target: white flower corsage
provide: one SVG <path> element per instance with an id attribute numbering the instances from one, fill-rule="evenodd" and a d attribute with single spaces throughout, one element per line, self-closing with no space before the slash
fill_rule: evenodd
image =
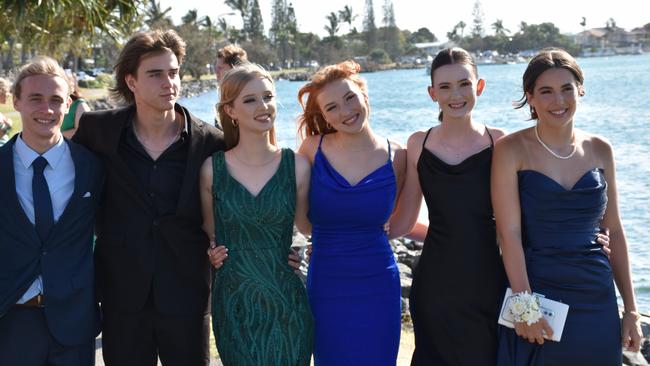
<path id="1" fill-rule="evenodd" d="M 536 322 L 543 317 L 539 305 L 539 301 L 536 295 L 532 295 L 526 291 L 515 294 L 510 298 L 509 307 L 509 311 L 515 322 L 526 322 L 529 326 Z"/>

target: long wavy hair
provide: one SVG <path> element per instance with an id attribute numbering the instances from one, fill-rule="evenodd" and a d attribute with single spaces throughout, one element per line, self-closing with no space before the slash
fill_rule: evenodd
<path id="1" fill-rule="evenodd" d="M 225 106 L 229 105 L 232 107 L 234 101 L 239 95 L 248 82 L 257 78 L 268 79 L 274 87 L 273 79 L 270 74 L 260 66 L 252 63 L 243 63 L 227 72 L 224 77 L 220 85 L 220 100 L 218 104 L 217 109 L 222 126 L 227 149 L 231 149 L 239 143 L 239 126 L 228 114 L 225 110 Z M 271 144 L 276 145 L 275 126 L 273 126 L 269 132 L 269 140 Z"/>
<path id="2" fill-rule="evenodd" d="M 361 68 L 359 64 L 351 60 L 348 60 L 337 64 L 325 66 L 314 74 L 308 83 L 301 87 L 298 93 L 298 100 L 304 112 L 298 118 L 298 130 L 300 135 L 303 139 L 309 136 L 337 132 L 334 128 L 326 122 L 322 112 L 317 101 L 318 96 L 324 87 L 330 82 L 341 79 L 348 79 L 355 83 L 360 89 L 365 99 L 366 106 L 370 111 L 368 100 L 368 93 L 365 81 L 359 75 Z M 303 98 L 307 95 L 306 100 Z"/>

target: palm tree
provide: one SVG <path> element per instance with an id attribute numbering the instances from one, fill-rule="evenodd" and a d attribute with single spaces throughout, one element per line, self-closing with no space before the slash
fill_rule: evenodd
<path id="1" fill-rule="evenodd" d="M 466 27 L 466 23 L 464 21 L 460 21 L 457 25 L 457 26 L 461 31 L 460 37 L 463 38 L 464 36 L 464 30 Z"/>
<path id="2" fill-rule="evenodd" d="M 145 11 L 145 16 L 146 18 L 145 23 L 151 28 L 156 25 L 171 26 L 172 21 L 169 14 L 172 9 L 171 7 L 168 7 L 164 10 L 160 10 L 162 9 L 160 3 L 154 0 L 149 3 L 149 7 Z"/>
<path id="3" fill-rule="evenodd" d="M 190 9 L 181 19 L 182 23 L 185 24 L 194 24 L 198 25 L 199 20 L 198 17 L 198 10 L 196 9 Z"/>
<path id="4" fill-rule="evenodd" d="M 352 22 L 359 16 L 357 15 L 353 15 L 353 10 L 351 6 L 347 5 L 341 10 L 339 10 L 339 21 L 348 24 L 348 30 L 351 31 L 352 29 Z"/>
<path id="5" fill-rule="evenodd" d="M 504 37 L 511 31 L 504 27 L 502 19 L 498 19 L 492 24 L 492 28 L 494 29 L 496 37 Z"/>
<path id="6" fill-rule="evenodd" d="M 325 18 L 328 20 L 329 24 L 324 27 L 324 28 L 328 33 L 330 38 L 331 37 L 335 37 L 337 32 L 339 31 L 339 20 L 336 13 L 332 12 Z"/>

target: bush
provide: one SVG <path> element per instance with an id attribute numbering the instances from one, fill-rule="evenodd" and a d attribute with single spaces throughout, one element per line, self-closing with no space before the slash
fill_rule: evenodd
<path id="1" fill-rule="evenodd" d="M 101 73 L 97 75 L 96 80 L 96 81 L 100 82 L 103 87 L 110 87 L 114 85 L 114 79 L 112 75 L 110 74 L 105 73 Z"/>
<path id="2" fill-rule="evenodd" d="M 376 48 L 370 52 L 369 57 L 373 62 L 380 64 L 386 64 L 391 62 L 390 58 L 388 54 L 385 50 L 380 48 Z"/>
<path id="3" fill-rule="evenodd" d="M 98 80 L 79 80 L 78 83 L 79 87 L 84 88 L 95 88 L 95 89 L 104 87 L 102 83 Z"/>

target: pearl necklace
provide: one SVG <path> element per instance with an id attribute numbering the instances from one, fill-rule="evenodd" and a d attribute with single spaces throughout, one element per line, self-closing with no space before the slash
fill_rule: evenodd
<path id="1" fill-rule="evenodd" d="M 560 155 L 556 153 L 543 142 L 540 137 L 538 131 L 538 124 L 536 124 L 534 129 L 537 140 L 545 149 L 555 157 L 559 159 L 566 160 L 570 158 L 576 153 L 577 149 L 577 147 L 575 143 L 575 137 L 572 139 L 574 140 L 572 144 L 573 148 L 572 152 L 568 154 L 570 155 L 564 156 Z"/>

